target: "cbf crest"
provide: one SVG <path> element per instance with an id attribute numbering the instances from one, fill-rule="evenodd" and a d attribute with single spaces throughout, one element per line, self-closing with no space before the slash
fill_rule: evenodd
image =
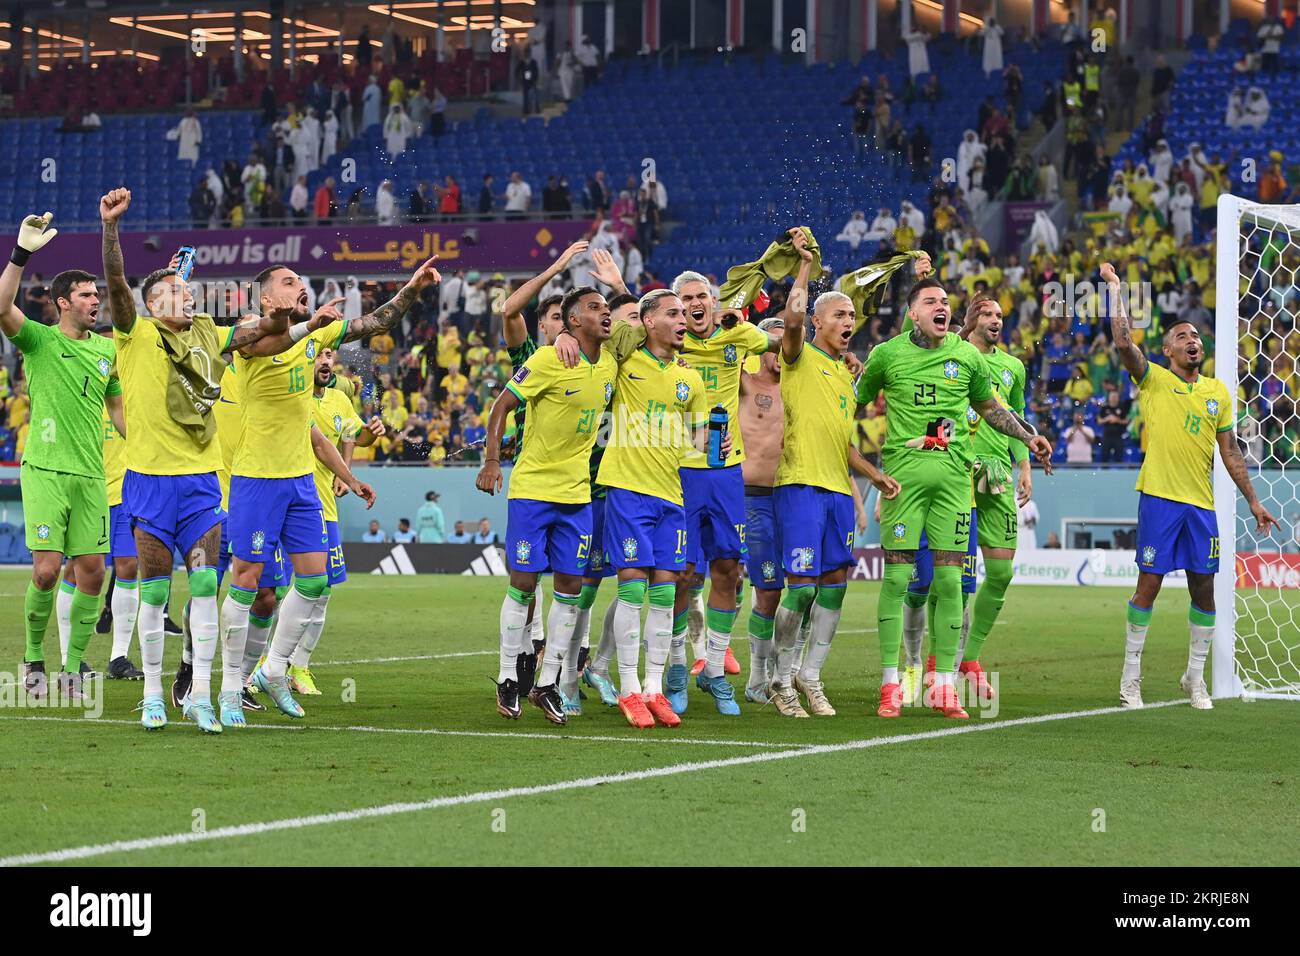
<path id="1" fill-rule="evenodd" d="M 111 364 L 107 358 L 102 357 L 97 361 L 97 366 L 101 374 L 107 376 L 109 373 L 111 368 Z"/>
<path id="2" fill-rule="evenodd" d="M 530 542 L 526 540 L 519 540 L 516 545 L 516 563 L 519 565 L 527 565 L 530 561 L 532 547 Z"/>
<path id="3" fill-rule="evenodd" d="M 1003 369 L 1001 372 L 1001 380 L 1004 386 L 1008 387 L 1012 386 L 1013 378 L 1012 372 L 1008 369 Z"/>
<path id="4" fill-rule="evenodd" d="M 1154 564 L 1157 552 L 1155 546 L 1145 546 L 1142 551 L 1142 563 L 1149 566 Z"/>
<path id="5" fill-rule="evenodd" d="M 776 580 L 776 566 L 774 562 L 770 560 L 764 560 L 761 566 L 761 574 L 765 582 L 772 582 Z"/>
<path id="6" fill-rule="evenodd" d="M 942 369 L 944 377 L 950 379 L 957 379 L 959 374 L 959 364 L 954 360 L 950 360 L 945 362 Z"/>
<path id="7" fill-rule="evenodd" d="M 635 560 L 638 552 L 638 545 L 635 538 L 630 537 L 623 539 L 622 546 L 624 557 L 629 560 Z"/>
<path id="8" fill-rule="evenodd" d="M 735 364 L 737 360 L 737 351 L 734 344 L 729 344 L 724 347 L 723 352 L 724 361 L 728 364 Z"/>
<path id="9" fill-rule="evenodd" d="M 1216 417 L 1219 413 L 1219 402 L 1215 399 L 1207 399 L 1205 404 L 1207 415 L 1211 417 Z"/>
<path id="10" fill-rule="evenodd" d="M 906 535 L 906 525 L 902 522 L 898 522 L 893 525 L 892 532 L 893 536 L 897 539 L 903 539 Z"/>
<path id="11" fill-rule="evenodd" d="M 265 533 L 260 530 L 253 532 L 251 541 L 252 545 L 252 552 L 260 554 L 262 552 L 265 541 Z"/>
<path id="12" fill-rule="evenodd" d="M 614 386 L 612 382 L 606 382 L 604 386 L 604 398 L 606 405 L 610 402 L 613 396 Z"/>
<path id="13" fill-rule="evenodd" d="M 679 380 L 676 384 L 676 398 L 678 402 L 683 403 L 687 402 L 690 396 L 690 386 L 684 381 Z"/>
<path id="14" fill-rule="evenodd" d="M 336 433 L 341 433 L 343 424 L 341 416 L 336 413 L 333 417 L 333 426 Z"/>
<path id="15" fill-rule="evenodd" d="M 791 550 L 791 572 L 798 574 L 803 574 L 811 570 L 813 561 L 813 549 L 810 547 L 799 547 Z"/>
<path id="16" fill-rule="evenodd" d="M 308 340 L 305 350 L 305 354 L 308 359 L 314 359 L 317 352 L 317 343 L 313 340 Z"/>
<path id="17" fill-rule="evenodd" d="M 974 408 L 968 406 L 966 417 L 970 426 L 974 426 L 978 423 L 979 416 Z"/>

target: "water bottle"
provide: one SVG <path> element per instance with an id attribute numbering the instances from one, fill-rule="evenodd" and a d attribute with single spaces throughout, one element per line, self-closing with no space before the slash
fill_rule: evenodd
<path id="1" fill-rule="evenodd" d="M 728 431 L 728 413 L 723 405 L 715 405 L 710 413 L 708 428 L 708 466 L 712 468 L 720 468 L 725 467 L 726 461 L 722 451 L 722 445 Z"/>
<path id="2" fill-rule="evenodd" d="M 194 262 L 195 250 L 194 246 L 182 246 L 179 250 L 178 255 L 179 259 L 177 267 L 177 274 L 183 282 L 188 282 L 191 274 Z"/>

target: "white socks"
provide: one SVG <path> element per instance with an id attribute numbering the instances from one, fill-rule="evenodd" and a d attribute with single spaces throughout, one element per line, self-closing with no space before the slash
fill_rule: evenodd
<path id="1" fill-rule="evenodd" d="M 811 639 L 807 645 L 806 656 L 799 674 L 803 682 L 815 682 L 820 680 L 820 673 L 829 652 L 841 615 L 841 609 L 829 609 L 815 603 L 810 618 Z"/>
<path id="2" fill-rule="evenodd" d="M 919 666 L 922 662 L 922 651 L 925 635 L 927 610 L 925 605 L 915 608 L 904 602 L 903 607 L 903 642 L 906 666 Z"/>
<path id="3" fill-rule="evenodd" d="M 250 614 L 248 623 L 247 636 L 240 670 L 243 684 L 247 682 L 265 651 L 275 623 L 276 615 L 274 611 L 269 618 L 259 618 Z"/>
<path id="4" fill-rule="evenodd" d="M 544 643 L 546 638 L 545 619 L 546 613 L 545 608 L 544 593 L 540 589 L 535 592 L 536 597 L 532 621 L 528 623 L 526 631 L 526 638 L 530 643 L 524 647 L 524 652 L 532 654 L 538 644 Z"/>
<path id="5" fill-rule="evenodd" d="M 515 588 L 509 588 L 503 602 L 499 620 L 499 669 L 497 683 L 507 680 L 518 680 L 517 667 L 517 659 L 522 650 L 527 624 L 528 600 L 520 600 L 526 596 Z"/>
<path id="6" fill-rule="evenodd" d="M 113 621 L 113 641 L 109 661 L 128 656 L 131 639 L 134 633 L 139 609 L 139 591 L 135 581 L 126 582 L 119 578 L 114 586 L 110 604 Z"/>
<path id="7" fill-rule="evenodd" d="M 223 663 L 221 693 L 242 692 L 244 684 L 243 664 L 249 635 L 251 606 L 234 600 L 234 588 L 228 590 L 221 608 L 221 623 Z M 191 623 L 194 615 L 191 610 Z"/>
<path id="8" fill-rule="evenodd" d="M 69 589 L 67 580 L 61 580 L 57 591 L 56 604 L 56 616 L 61 652 L 61 662 L 66 666 L 70 643 L 72 599 L 76 588 Z"/>
<path id="9" fill-rule="evenodd" d="M 142 662 L 141 666 L 144 673 L 144 698 L 161 697 L 163 693 L 161 676 L 164 652 L 164 606 L 141 601 L 139 607 L 138 622 Z"/>
<path id="10" fill-rule="evenodd" d="M 578 610 L 577 606 L 578 594 L 569 595 L 556 592 L 551 608 L 549 625 L 550 639 L 536 682 L 538 687 L 545 687 L 556 683 L 565 659 L 571 655 L 576 659 L 580 639 L 574 639 Z M 539 591 L 539 608 L 541 603 Z"/>
<path id="11" fill-rule="evenodd" d="M 212 666 L 216 652 L 218 632 L 218 610 L 215 596 L 203 597 L 192 597 L 190 604 L 190 626 L 193 639 L 193 673 L 190 696 L 199 701 L 210 700 L 210 687 Z"/>
<path id="12" fill-rule="evenodd" d="M 642 690 L 639 675 L 640 641 L 640 605 L 634 605 L 619 598 L 614 605 L 613 633 L 617 649 L 619 677 L 619 688 L 623 696 L 634 693 L 640 694 Z"/>
<path id="13" fill-rule="evenodd" d="M 278 620 L 264 667 L 265 675 L 271 679 L 278 679 L 286 674 L 290 655 L 296 650 L 305 632 L 320 597 L 307 597 L 294 586 L 289 591 L 279 608 Z"/>
<path id="14" fill-rule="evenodd" d="M 1149 625 L 1144 624 L 1140 625 L 1130 622 L 1126 623 L 1126 641 L 1125 660 L 1123 672 L 1123 679 L 1128 680 L 1138 679 L 1141 675 L 1141 657 Z"/>
<path id="15" fill-rule="evenodd" d="M 779 605 L 775 616 L 774 635 L 773 641 L 776 658 L 774 681 L 782 687 L 790 687 L 797 653 L 796 646 L 799 641 L 802 622 L 802 613 Z"/>
<path id="16" fill-rule="evenodd" d="M 616 598 L 608 607 L 603 618 L 601 637 L 596 650 L 589 665 L 595 668 L 596 672 L 608 678 L 610 665 L 613 660 L 616 650 L 616 646 L 614 622 L 619 602 Z"/>
<path id="17" fill-rule="evenodd" d="M 326 617 L 326 609 L 331 595 L 327 593 L 322 595 L 317 601 L 313 614 L 299 645 L 292 655 L 291 662 L 294 666 L 305 668 L 309 666 L 311 657 L 322 635 Z"/>
<path id="18" fill-rule="evenodd" d="M 882 687 L 891 684 L 899 684 L 898 667 L 882 667 Z"/>
<path id="19" fill-rule="evenodd" d="M 663 693 L 663 676 L 667 665 L 672 634 L 672 623 L 673 615 L 671 606 L 658 606 L 651 604 L 647 613 L 646 626 L 647 649 L 646 654 L 646 677 L 644 693 L 654 695 Z"/>
<path id="20" fill-rule="evenodd" d="M 707 643 L 705 633 L 705 608 L 703 588 L 690 588 L 690 596 L 687 609 L 688 613 L 688 635 L 691 642 L 696 660 L 706 659 L 707 651 Z"/>
<path id="21" fill-rule="evenodd" d="M 1192 680 L 1203 680 L 1205 663 L 1211 648 L 1215 630 L 1215 626 L 1190 623 L 1190 639 L 1187 675 Z"/>

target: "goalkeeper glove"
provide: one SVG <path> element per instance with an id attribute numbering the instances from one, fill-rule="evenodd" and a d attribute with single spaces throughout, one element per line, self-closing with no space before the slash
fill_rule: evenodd
<path id="1" fill-rule="evenodd" d="M 1006 490 L 1011 479 L 1011 469 L 1007 463 L 997 458 L 978 456 L 975 461 L 973 468 L 976 482 L 976 490 L 983 494 L 1000 495 Z"/>
<path id="2" fill-rule="evenodd" d="M 43 216 L 30 215 L 24 219 L 20 227 L 18 239 L 14 249 L 11 254 L 11 261 L 20 266 L 24 266 L 32 254 L 38 251 L 57 235 L 58 230 L 48 228 L 52 219 L 52 213 L 48 212 Z"/>

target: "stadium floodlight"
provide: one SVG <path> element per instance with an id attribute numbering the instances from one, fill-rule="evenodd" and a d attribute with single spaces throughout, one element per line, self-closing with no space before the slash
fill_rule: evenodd
<path id="1" fill-rule="evenodd" d="M 1292 360 L 1285 342 L 1296 319 L 1297 291 L 1296 263 L 1300 260 L 1300 205 L 1264 205 L 1227 194 L 1219 196 L 1217 211 L 1215 373 L 1234 397 L 1238 437 L 1246 442 L 1245 456 L 1259 498 L 1279 519 L 1284 530 L 1267 539 L 1258 535 L 1251 514 L 1216 455 L 1213 484 L 1223 560 L 1215 585 L 1217 624 L 1213 654 L 1213 696 L 1300 700 L 1300 555 L 1288 553 L 1297 539 L 1296 517 L 1300 509 L 1300 415 L 1285 386 Z M 1273 326 L 1272 315 L 1281 315 L 1286 330 L 1279 336 Z"/>

